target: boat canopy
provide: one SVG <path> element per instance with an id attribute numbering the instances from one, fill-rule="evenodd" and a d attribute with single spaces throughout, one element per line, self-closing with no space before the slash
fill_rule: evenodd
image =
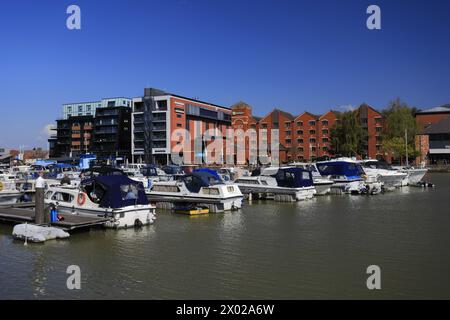
<path id="1" fill-rule="evenodd" d="M 312 174 L 310 171 L 300 168 L 281 168 L 272 176 L 276 178 L 278 186 L 283 187 L 296 188 L 313 186 L 314 184 Z"/>
<path id="2" fill-rule="evenodd" d="M 178 174 L 184 174 L 184 173 L 181 167 L 176 165 L 169 165 L 162 167 L 162 170 L 167 174 L 173 175 Z"/>
<path id="3" fill-rule="evenodd" d="M 184 181 L 187 188 L 190 192 L 198 193 L 202 187 L 208 187 L 212 185 L 223 184 L 223 182 L 218 176 L 205 171 L 201 172 L 197 171 L 190 174 L 181 177 L 180 180 Z"/>
<path id="4" fill-rule="evenodd" d="M 139 205 L 146 205 L 149 203 L 144 190 L 143 184 L 133 180 L 123 175 L 103 175 L 89 178 L 81 182 L 81 187 L 87 194 L 91 200 L 103 208 L 121 208 L 126 206 Z"/>
<path id="5" fill-rule="evenodd" d="M 316 163 L 316 166 L 322 176 L 327 176 L 332 175 L 339 176 L 356 177 L 354 176 L 360 177 L 364 172 L 361 165 L 353 162 L 343 161 L 331 161 L 327 162 Z"/>
<path id="6" fill-rule="evenodd" d="M 219 174 L 215 170 L 207 168 L 200 168 L 196 169 L 192 172 L 205 172 L 210 174 L 216 177 L 218 181 L 223 182 L 223 181 Z"/>

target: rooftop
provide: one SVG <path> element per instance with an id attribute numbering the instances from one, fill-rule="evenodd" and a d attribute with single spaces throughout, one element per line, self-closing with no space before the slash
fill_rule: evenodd
<path id="1" fill-rule="evenodd" d="M 422 110 L 415 113 L 417 114 L 422 114 L 439 113 L 450 113 L 450 104 L 446 104 L 446 105 L 436 107 L 424 110 Z"/>
<path id="2" fill-rule="evenodd" d="M 436 123 L 432 124 L 424 129 L 423 132 L 425 134 L 445 134 L 450 133 L 450 116 L 449 116 Z"/>

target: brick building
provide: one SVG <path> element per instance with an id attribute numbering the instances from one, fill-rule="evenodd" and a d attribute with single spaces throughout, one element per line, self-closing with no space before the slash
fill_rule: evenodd
<path id="1" fill-rule="evenodd" d="M 267 129 L 267 139 L 270 150 L 271 129 L 279 129 L 279 159 L 280 163 L 286 163 L 294 161 L 314 161 L 319 158 L 328 157 L 332 157 L 331 134 L 331 130 L 338 118 L 339 112 L 331 110 L 321 115 L 316 115 L 309 112 L 304 112 L 297 116 L 292 115 L 279 109 L 275 109 L 265 116 L 261 118 L 252 115 L 252 108 L 246 104 L 242 102 L 232 105 L 232 124 L 234 129 L 241 129 L 245 130 L 252 128 L 258 131 L 258 137 L 261 130 Z M 373 108 L 363 103 L 358 109 L 357 113 L 360 120 L 361 126 L 367 130 L 367 139 L 365 143 L 365 153 L 360 157 L 382 158 L 383 154 L 381 148 L 381 135 L 383 124 L 382 115 Z M 248 160 L 250 146 L 246 143 L 246 159 Z"/>
<path id="2" fill-rule="evenodd" d="M 172 136 L 178 134 L 177 129 L 186 129 L 192 139 L 188 150 L 183 150 L 182 155 L 186 159 L 190 157 L 191 162 L 201 163 L 206 154 L 206 146 L 213 141 L 216 135 L 225 135 L 226 129 L 231 127 L 231 110 L 225 107 L 202 101 L 151 88 L 145 88 L 143 97 L 134 98 L 132 105 L 132 135 L 131 150 L 133 162 L 142 162 L 160 164 L 167 164 L 172 162 L 171 157 L 172 150 L 183 140 L 173 141 Z M 202 137 L 208 129 L 215 134 L 196 147 L 193 137 Z"/>

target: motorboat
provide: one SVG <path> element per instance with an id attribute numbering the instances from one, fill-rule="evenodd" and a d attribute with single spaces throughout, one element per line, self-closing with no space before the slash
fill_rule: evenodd
<path id="1" fill-rule="evenodd" d="M 392 167 L 395 169 L 399 171 L 400 172 L 405 173 L 407 174 L 406 178 L 403 179 L 402 184 L 404 186 L 408 185 L 413 186 L 420 185 L 421 182 L 423 178 L 428 171 L 428 169 L 426 168 L 405 167 L 404 167 Z"/>
<path id="2" fill-rule="evenodd" d="M 234 181 L 237 179 L 241 177 L 245 177 L 250 176 L 250 172 L 249 171 L 242 168 L 236 167 L 224 167 L 218 169 L 217 172 L 222 178 L 225 181 Z"/>
<path id="3" fill-rule="evenodd" d="M 22 195 L 22 191 L 21 193 L 16 187 L 16 184 L 14 179 L 12 179 L 13 175 L 6 174 L 2 174 L 1 176 L 0 174 L 0 205 L 8 205 L 18 203 Z"/>
<path id="4" fill-rule="evenodd" d="M 317 162 L 316 167 L 321 175 L 334 182 L 334 184 L 331 188 L 333 192 L 337 191 L 352 194 L 376 194 L 381 192 L 382 183 L 378 180 L 376 176 L 367 175 L 361 165 L 356 160 L 349 158 L 338 158 L 332 160 Z"/>
<path id="5" fill-rule="evenodd" d="M 379 180 L 383 183 L 383 189 L 391 189 L 401 187 L 404 179 L 406 179 L 408 174 L 394 169 L 387 163 L 376 160 L 371 159 L 369 160 L 362 160 L 358 162 L 363 166 L 364 172 L 368 175 L 373 175 L 377 176 Z"/>
<path id="6" fill-rule="evenodd" d="M 109 218 L 105 225 L 106 227 L 117 228 L 138 227 L 144 225 L 152 224 L 155 219 L 155 206 L 149 203 L 142 184 L 132 180 L 125 176 L 117 175 L 105 175 L 93 176 L 83 180 L 78 188 L 73 186 L 50 186 L 45 194 L 45 204 L 53 206 L 59 211 L 76 215 L 93 216 Z"/>
<path id="7" fill-rule="evenodd" d="M 305 169 L 293 167 L 269 167 L 261 169 L 260 174 L 236 179 L 235 182 L 239 187 L 242 193 L 252 195 L 252 197 L 272 199 L 279 201 L 297 201 L 311 199 L 316 193 L 316 191 L 311 171 Z"/>
<path id="8" fill-rule="evenodd" d="M 243 195 L 236 184 L 225 184 L 218 176 L 206 171 L 200 171 L 177 177 L 177 180 L 156 182 L 146 192 L 148 199 L 152 202 L 156 202 L 165 208 L 172 208 L 176 205 L 185 204 L 195 204 L 199 206 L 203 206 L 209 208 L 210 212 L 219 212 L 239 209 L 242 205 Z"/>
<path id="9" fill-rule="evenodd" d="M 294 162 L 289 164 L 289 166 L 291 166 L 301 168 L 306 170 L 311 171 L 313 177 L 314 185 L 316 189 L 316 195 L 325 195 L 329 193 L 330 193 L 330 189 L 333 184 L 335 182 L 322 176 L 319 172 L 315 164 L 316 163 L 310 163 Z"/>

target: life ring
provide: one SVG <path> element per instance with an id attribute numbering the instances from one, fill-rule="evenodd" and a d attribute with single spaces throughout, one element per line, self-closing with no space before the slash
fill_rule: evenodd
<path id="1" fill-rule="evenodd" d="M 77 197 L 77 204 L 81 206 L 83 206 L 85 204 L 86 200 L 86 195 L 83 193 L 79 193 Z"/>
<path id="2" fill-rule="evenodd" d="M 4 183 L 0 182 L 0 191 L 4 190 L 3 189 L 3 184 Z"/>

